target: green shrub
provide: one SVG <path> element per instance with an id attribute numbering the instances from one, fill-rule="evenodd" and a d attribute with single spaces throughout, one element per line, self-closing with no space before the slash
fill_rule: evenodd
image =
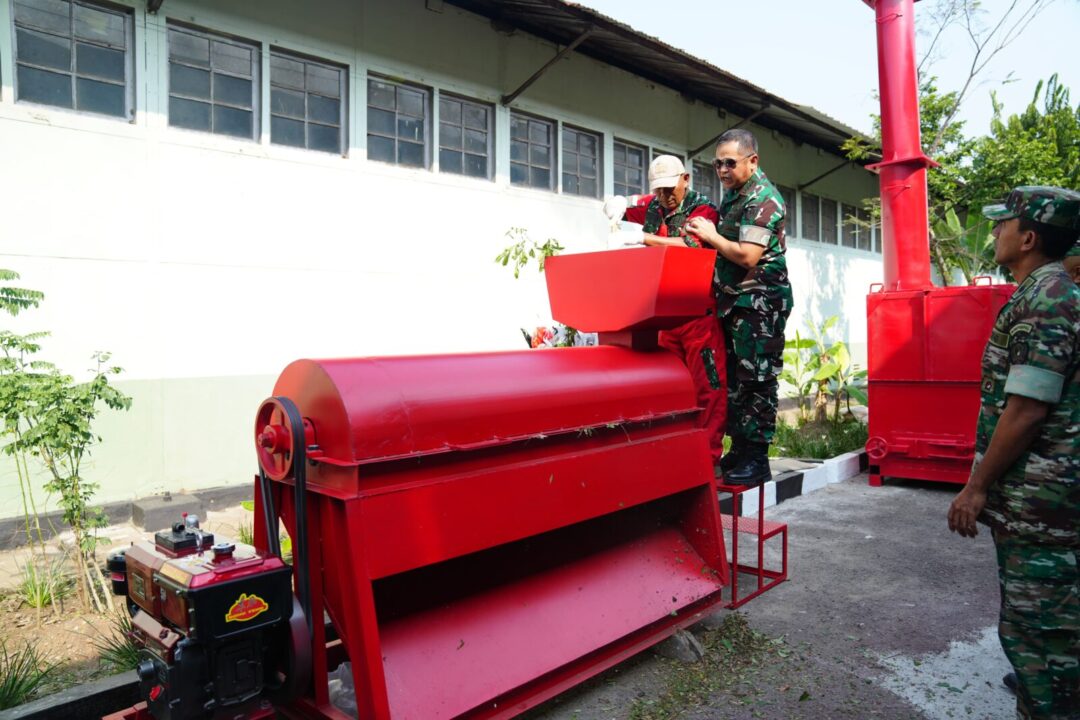
<path id="1" fill-rule="evenodd" d="M 75 586 L 74 578 L 64 569 L 63 561 L 57 560 L 40 567 L 38 563 L 31 561 L 21 568 L 23 578 L 18 587 L 18 591 L 23 600 L 29 607 L 38 609 L 47 607 L 73 594 Z"/>
<path id="2" fill-rule="evenodd" d="M 868 438 L 867 425 L 857 420 L 827 421 L 823 423 L 799 421 L 795 427 L 778 418 L 774 439 L 769 451 L 770 457 L 783 457 L 821 459 L 831 458 L 849 451 L 862 450 Z"/>
<path id="3" fill-rule="evenodd" d="M 126 609 L 117 609 L 111 618 L 109 632 L 92 641 L 93 646 L 99 651 L 99 658 L 103 665 L 115 672 L 120 672 L 135 669 L 139 661 L 139 646 L 134 642 L 131 617 Z"/>
<path id="4" fill-rule="evenodd" d="M 0 639 L 0 711 L 23 704 L 39 689 L 54 671 L 55 665 L 43 659 L 33 644 L 29 643 L 16 651 L 9 651 L 5 642 Z"/>

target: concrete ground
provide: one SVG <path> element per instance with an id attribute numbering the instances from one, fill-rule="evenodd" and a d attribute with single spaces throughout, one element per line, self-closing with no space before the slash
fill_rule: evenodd
<path id="1" fill-rule="evenodd" d="M 679 716 L 696 720 L 731 718 L 803 719 L 878 718 L 897 720 L 995 720 L 1015 717 L 1014 700 L 999 680 L 1010 669 L 996 638 L 998 593 L 993 545 L 985 529 L 972 541 L 948 533 L 944 515 L 957 487 L 939 484 L 892 481 L 882 488 L 869 488 L 865 474 L 767 509 L 765 517 L 789 524 L 789 580 L 739 608 L 754 629 L 773 637 L 783 637 L 790 656 L 767 661 L 750 675 L 749 687 L 712 698 L 707 707 L 687 708 Z M 643 716 L 649 699 L 664 691 L 666 662 L 652 655 L 612 670 L 577 691 L 565 694 L 529 715 L 546 720 L 603 720 Z M 728 611 L 723 610 L 707 622 L 716 622 Z M 745 558 L 749 545 L 740 545 L 740 554 Z"/>

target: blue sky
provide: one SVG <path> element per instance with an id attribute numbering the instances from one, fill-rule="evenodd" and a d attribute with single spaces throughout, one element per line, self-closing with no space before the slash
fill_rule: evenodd
<path id="1" fill-rule="evenodd" d="M 591 7 L 737 75 L 788 100 L 812 106 L 866 133 L 871 129 L 870 114 L 878 110 L 875 24 L 873 11 L 859 0 L 761 0 L 747 3 L 728 0 L 685 0 L 665 3 L 641 0 L 577 0 L 580 4 Z M 1055 0 L 1032 22 L 1018 40 L 996 56 L 979 79 L 980 84 L 969 91 L 960 114 L 969 135 L 987 134 L 992 113 L 990 90 L 996 90 L 1007 114 L 1022 111 L 1030 100 L 1037 81 L 1056 72 L 1070 91 L 1074 107 L 1080 99 L 1080 63 L 1075 50 L 1080 37 L 1080 0 Z M 942 55 L 932 68 L 942 90 L 958 89 L 966 77 L 973 54 L 962 30 L 956 27 L 941 45 Z M 1011 0 L 984 0 L 985 19 L 998 17 Z M 934 0 L 915 4 L 917 22 Z M 917 49 L 929 41 L 921 36 L 916 39 Z M 1011 74 L 1012 82 L 1002 84 Z"/>

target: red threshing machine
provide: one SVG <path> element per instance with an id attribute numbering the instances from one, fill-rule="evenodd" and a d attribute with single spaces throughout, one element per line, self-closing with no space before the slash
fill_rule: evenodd
<path id="1" fill-rule="evenodd" d="M 936 288 L 931 285 L 928 235 L 927 168 L 936 164 L 921 151 L 914 41 L 914 0 L 863 0 L 876 11 L 883 160 L 869 168 L 879 171 L 885 283 L 873 286 L 867 298 L 869 422 L 870 485 L 880 485 L 884 476 L 962 483 L 967 481 L 973 457 L 979 400 L 980 358 L 998 312 L 1015 289 L 1013 285 L 991 285 L 989 279 L 971 286 Z"/>
<path id="2" fill-rule="evenodd" d="M 296 361 L 286 368 L 257 414 L 256 554 L 241 555 L 227 544 L 214 545 L 213 558 L 201 552 L 213 542 L 182 523 L 158 536 L 158 543 L 127 552 L 128 593 L 139 592 L 134 624 L 146 650 L 139 671 L 145 704 L 116 715 L 119 719 L 260 718 L 274 712 L 293 718 L 348 718 L 331 700 L 328 674 L 348 660 L 361 719 L 511 718 L 687 626 L 719 603 L 729 575 L 713 470 L 705 431 L 695 428 L 696 394 L 686 367 L 670 352 L 638 352 L 658 330 L 698 317 L 709 309 L 713 253 L 685 248 L 648 248 L 551 258 L 546 269 L 554 317 L 625 343 L 595 347 L 479 354 Z M 278 544 L 279 520 L 293 541 L 292 594 Z"/>

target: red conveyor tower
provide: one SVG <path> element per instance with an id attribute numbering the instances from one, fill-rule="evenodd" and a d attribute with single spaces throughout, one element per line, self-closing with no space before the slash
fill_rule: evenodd
<path id="1" fill-rule="evenodd" d="M 870 485 L 880 485 L 884 476 L 962 483 L 967 480 L 974 451 L 975 424 L 978 411 L 981 354 L 997 314 L 1015 288 L 1010 285 L 977 284 L 969 286 L 938 288 L 931 285 L 928 235 L 927 168 L 936 164 L 922 152 L 914 45 L 914 0 L 863 0 L 876 12 L 883 161 L 868 168 L 880 172 L 884 283 L 873 286 L 867 298 L 869 418 Z"/>

